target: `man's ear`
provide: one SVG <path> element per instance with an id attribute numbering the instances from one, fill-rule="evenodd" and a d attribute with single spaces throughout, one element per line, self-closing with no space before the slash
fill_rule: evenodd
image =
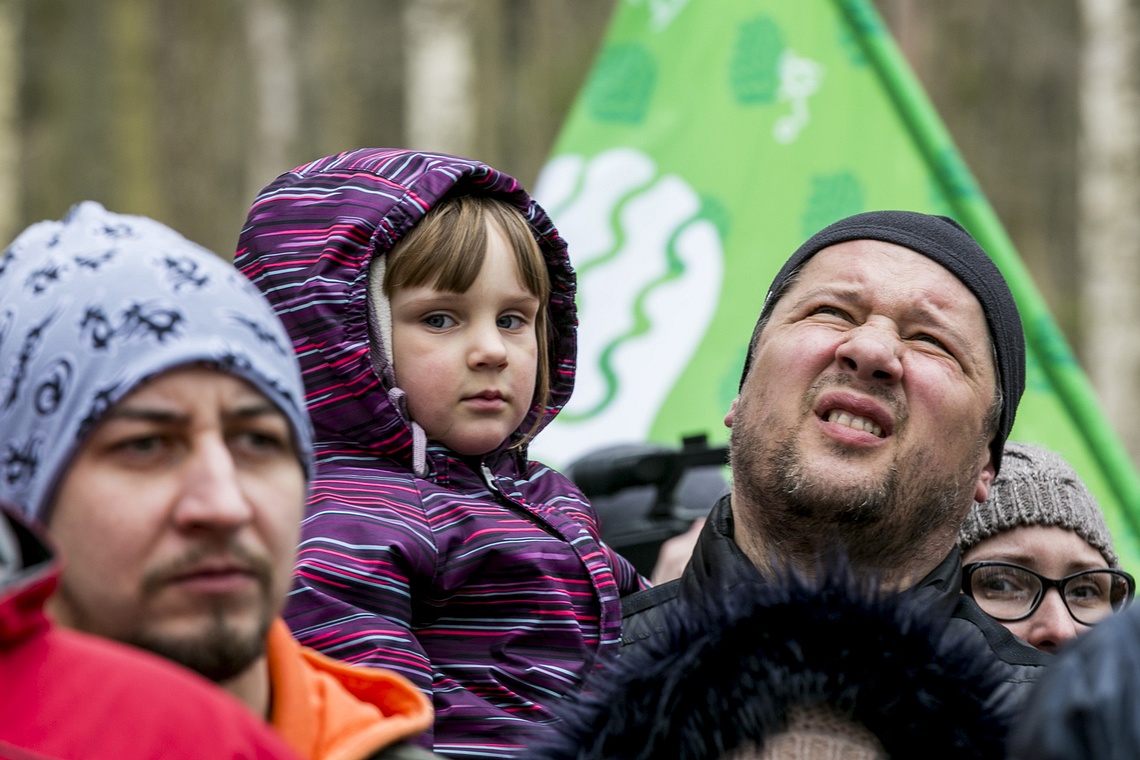
<path id="1" fill-rule="evenodd" d="M 739 396 L 736 396 L 731 403 L 730 408 L 724 419 L 724 423 L 726 427 L 731 428 L 733 424 L 733 420 L 737 407 Z"/>
<path id="2" fill-rule="evenodd" d="M 993 461 L 992 449 L 987 445 L 983 456 L 981 460 L 982 466 L 977 483 L 974 498 L 976 502 L 983 502 L 988 498 L 996 473 Z"/>

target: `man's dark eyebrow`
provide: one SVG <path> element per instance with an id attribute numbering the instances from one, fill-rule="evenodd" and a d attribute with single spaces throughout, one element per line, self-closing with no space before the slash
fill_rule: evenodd
<path id="1" fill-rule="evenodd" d="M 227 420 L 246 420 L 267 415 L 273 415 L 285 418 L 286 416 L 277 406 L 270 402 L 265 401 L 247 405 L 224 413 L 223 418 Z"/>
<path id="2" fill-rule="evenodd" d="M 167 424 L 180 424 L 184 425 L 189 423 L 190 417 L 172 412 L 157 409 L 143 408 L 133 408 L 128 406 L 112 409 L 106 413 L 105 419 L 119 419 L 133 421 Z"/>
<path id="3" fill-rule="evenodd" d="M 165 424 L 189 424 L 190 420 L 189 416 L 159 409 L 126 406 L 110 410 L 106 415 L 107 419 L 114 419 Z M 276 415 L 285 416 L 281 410 L 270 402 L 248 404 L 223 414 L 223 418 L 229 420 L 246 420 L 267 415 Z"/>
<path id="4" fill-rule="evenodd" d="M 937 309 L 931 309 L 922 304 L 913 304 L 907 311 L 907 315 L 910 320 L 918 322 L 939 325 L 943 324 L 946 320 L 941 311 Z"/>

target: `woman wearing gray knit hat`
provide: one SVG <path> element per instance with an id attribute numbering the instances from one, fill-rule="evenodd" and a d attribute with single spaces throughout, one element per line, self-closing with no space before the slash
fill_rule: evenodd
<path id="1" fill-rule="evenodd" d="M 1002 469 L 993 484 L 988 500 L 974 505 L 961 528 L 959 538 L 963 567 L 963 592 L 973 597 L 981 609 L 1022 639 L 1041 650 L 1053 651 L 1069 640 L 1086 632 L 1092 625 L 1130 605 L 1136 587 L 1132 576 L 1121 569 L 1100 507 L 1070 464 L 1057 454 L 1043 447 L 1010 441 L 1005 446 Z"/>

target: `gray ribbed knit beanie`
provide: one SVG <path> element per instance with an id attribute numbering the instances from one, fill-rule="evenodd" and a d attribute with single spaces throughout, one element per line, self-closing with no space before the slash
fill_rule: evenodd
<path id="1" fill-rule="evenodd" d="M 1071 465 L 1056 453 L 1039 446 L 1010 441 L 1005 446 L 1005 463 L 999 476 L 994 480 L 989 498 L 983 503 L 975 503 L 961 527 L 958 542 L 963 552 L 985 539 L 1019 526 L 1059 526 L 1073 531 L 1101 553 L 1111 568 L 1120 568 L 1100 506 Z"/>
<path id="2" fill-rule="evenodd" d="M 811 237 L 792 255 L 777 274 L 768 291 L 757 327 L 752 336 L 741 380 L 741 386 L 749 371 L 760 327 L 769 315 L 792 277 L 803 264 L 822 249 L 844 242 L 861 239 L 876 240 L 900 245 L 932 259 L 953 274 L 974 294 L 980 304 L 988 325 L 996 356 L 996 370 L 1003 397 L 1003 403 L 994 438 L 990 445 L 994 470 L 1000 470 L 1004 443 L 1013 425 L 1016 410 L 1025 387 L 1025 340 L 1018 309 L 1004 277 L 988 255 L 966 230 L 951 218 L 906 211 L 874 211 L 851 216 L 833 223 Z"/>

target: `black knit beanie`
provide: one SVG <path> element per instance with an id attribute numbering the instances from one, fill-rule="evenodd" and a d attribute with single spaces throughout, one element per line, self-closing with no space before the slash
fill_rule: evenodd
<path id="1" fill-rule="evenodd" d="M 858 214 L 835 222 L 810 238 L 791 256 L 777 274 L 769 288 L 757 327 L 752 336 L 741 380 L 741 387 L 749 371 L 760 327 L 766 320 L 783 291 L 788 280 L 810 258 L 824 248 L 844 242 L 863 239 L 883 241 L 906 247 L 935 261 L 957 277 L 974 295 L 982 307 L 994 345 L 1003 403 L 995 436 L 990 446 L 995 471 L 999 469 L 1005 441 L 1013 425 L 1017 406 L 1025 387 L 1025 347 L 1024 334 L 1017 306 L 1002 274 L 980 245 L 956 222 L 950 218 L 907 211 L 877 211 Z"/>

